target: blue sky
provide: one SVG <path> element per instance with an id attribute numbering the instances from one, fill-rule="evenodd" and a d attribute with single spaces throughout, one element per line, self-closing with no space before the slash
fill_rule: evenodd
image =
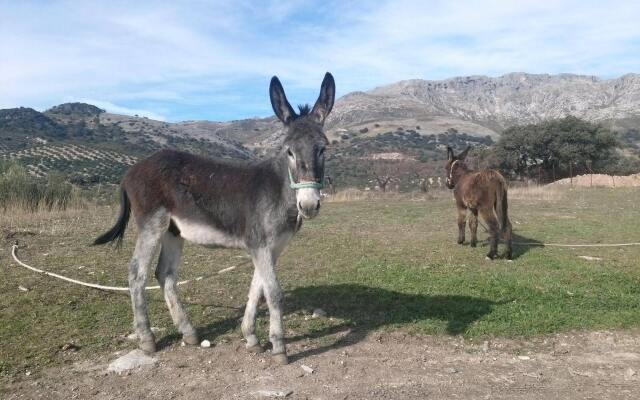
<path id="1" fill-rule="evenodd" d="M 640 1 L 428 1 L 406 0 L 378 1 L 307 1 L 303 0 L 130 2 L 108 1 L 0 1 L 0 108 L 28 106 L 41 110 L 66 101 L 87 101 L 113 112 L 142 115 L 169 121 L 201 119 L 228 120 L 272 115 L 267 93 L 270 76 L 279 75 L 292 104 L 315 101 L 323 73 L 330 70 L 336 78 L 338 95 L 412 78 L 439 79 L 462 75 L 499 75 L 516 71 L 536 73 L 574 73 L 594 75 L 605 79 L 640 70 Z"/>

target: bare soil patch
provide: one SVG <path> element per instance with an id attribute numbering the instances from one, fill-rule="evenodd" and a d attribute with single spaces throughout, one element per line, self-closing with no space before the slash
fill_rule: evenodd
<path id="1" fill-rule="evenodd" d="M 108 363 L 119 355 L 113 354 L 89 361 L 75 362 L 70 358 L 67 366 L 48 369 L 37 375 L 27 376 L 10 383 L 7 399 L 43 398 L 52 399 L 141 399 L 145 398 L 180 399 L 232 399 L 267 398 L 269 393 L 285 395 L 290 399 L 413 399 L 440 398 L 481 399 L 636 399 L 640 397 L 640 332 L 617 332 L 607 331 L 550 335 L 536 339 L 519 340 L 497 339 L 476 341 L 455 337 L 415 336 L 398 333 L 374 332 L 359 342 L 342 346 L 326 346 L 327 339 L 343 344 L 351 335 L 348 331 L 317 339 L 301 339 L 289 344 L 289 351 L 293 362 L 285 367 L 271 362 L 269 354 L 248 355 L 241 340 L 219 343 L 212 348 L 186 347 L 175 344 L 157 353 L 159 363 L 151 369 L 142 369 L 123 375 L 106 372 Z"/>
<path id="2" fill-rule="evenodd" d="M 586 174 L 573 177 L 573 179 L 569 178 L 561 179 L 550 184 L 554 186 L 561 185 L 571 185 L 581 187 L 606 187 L 610 188 L 619 187 L 640 187 L 640 174 L 636 174 L 627 176 L 616 176 L 601 174 Z"/>

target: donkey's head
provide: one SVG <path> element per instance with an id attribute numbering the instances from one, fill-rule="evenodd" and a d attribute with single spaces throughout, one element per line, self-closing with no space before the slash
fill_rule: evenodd
<path id="1" fill-rule="evenodd" d="M 299 213 L 306 218 L 312 218 L 317 215 L 320 207 L 320 190 L 323 186 L 324 174 L 324 151 L 328 141 L 324 131 L 324 121 L 333 107 L 335 96 L 335 86 L 334 77 L 327 72 L 322 83 L 319 97 L 312 109 L 307 105 L 298 107 L 300 114 L 296 113 L 287 100 L 282 85 L 276 76 L 272 78 L 270 86 L 270 97 L 272 106 L 276 115 L 284 124 L 288 130 L 282 148 L 288 163 L 290 185 L 296 192 L 296 201 Z"/>
<path id="2" fill-rule="evenodd" d="M 462 152 L 456 156 L 453 151 L 451 147 L 447 146 L 447 153 L 448 155 L 446 167 L 445 166 L 447 175 L 446 180 L 446 184 L 447 188 L 452 189 L 455 187 L 459 179 L 462 174 L 466 169 L 464 162 L 472 146 L 469 146 Z"/>

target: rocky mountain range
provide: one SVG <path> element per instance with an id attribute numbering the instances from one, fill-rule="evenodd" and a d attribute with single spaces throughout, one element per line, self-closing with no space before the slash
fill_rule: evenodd
<path id="1" fill-rule="evenodd" d="M 498 77 L 477 76 L 459 77 L 438 81 L 416 80 L 402 81 L 363 92 L 352 92 L 338 99 L 326 124 L 329 139 L 333 144 L 332 156 L 361 160 L 385 159 L 387 153 L 416 160 L 438 159 L 442 144 L 489 144 L 508 126 L 531 123 L 572 115 L 622 131 L 640 128 L 640 74 L 628 74 L 618 78 L 604 80 L 591 76 L 565 74 L 557 75 L 513 73 Z M 32 174 L 41 176 L 52 170 L 75 171 L 92 181 L 108 170 L 109 180 L 116 180 L 129 163 L 159 148 L 174 147 L 202 153 L 210 156 L 248 159 L 258 157 L 276 147 L 282 138 L 282 125 L 274 117 L 249 119 L 225 122 L 191 121 L 172 123 L 152 120 L 144 117 L 112 114 L 91 105 L 80 103 L 66 103 L 41 112 L 26 108 L 0 110 L 0 157 L 20 160 L 28 165 Z"/>
<path id="2" fill-rule="evenodd" d="M 436 81 L 414 79 L 395 83 L 363 92 L 352 92 L 338 99 L 327 121 L 327 128 L 330 139 L 340 141 L 345 133 L 367 129 L 366 136 L 372 136 L 402 128 L 420 127 L 419 132 L 426 135 L 442 133 L 452 129 L 474 136 L 489 136 L 495 139 L 501 131 L 510 126 L 540 122 L 547 119 L 560 118 L 571 115 L 593 122 L 599 122 L 617 130 L 637 129 L 640 125 L 640 74 L 628 74 L 618 78 L 605 80 L 592 76 L 568 74 L 552 75 L 542 74 L 512 73 L 498 77 L 476 76 L 459 77 Z M 210 126 L 218 135 L 239 140 L 248 147 L 261 149 L 271 147 L 276 144 L 281 133 L 281 126 L 272 118 L 244 120 Z"/>

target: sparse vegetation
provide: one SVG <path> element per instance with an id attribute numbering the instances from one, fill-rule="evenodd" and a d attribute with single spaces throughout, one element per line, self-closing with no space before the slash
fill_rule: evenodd
<path id="1" fill-rule="evenodd" d="M 66 210 L 70 206 L 82 208 L 89 203 L 96 203 L 106 198 L 110 203 L 112 188 L 105 190 L 101 187 L 94 187 L 90 189 L 82 189 L 69 183 L 65 175 L 55 172 L 46 175 L 46 177 L 38 178 L 28 173 L 27 169 L 16 163 L 4 161 L 0 163 L 0 208 L 5 212 L 21 212 L 35 213 L 42 211 Z"/>

